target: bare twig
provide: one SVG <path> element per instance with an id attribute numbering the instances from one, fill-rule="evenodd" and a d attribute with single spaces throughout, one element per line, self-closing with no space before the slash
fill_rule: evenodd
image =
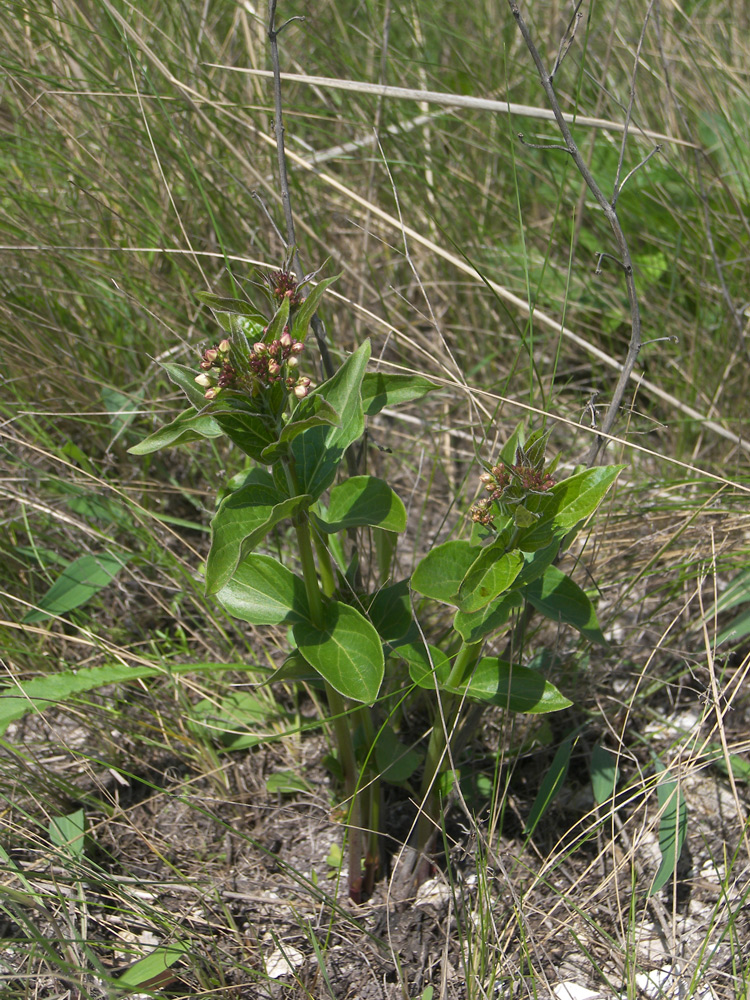
<path id="1" fill-rule="evenodd" d="M 579 12 L 582 0 L 578 0 L 573 13 L 560 43 L 556 60 L 551 73 L 551 78 L 553 79 L 567 54 L 573 42 L 582 16 Z"/>
<path id="2" fill-rule="evenodd" d="M 278 44 L 278 37 L 281 31 L 293 21 L 303 19 L 298 17 L 289 18 L 279 29 L 275 25 L 275 19 L 277 0 L 269 0 L 267 30 L 272 60 L 274 88 L 274 132 L 276 141 L 280 191 L 287 230 L 287 248 L 292 251 L 292 266 L 299 281 L 303 280 L 304 274 L 296 247 L 295 227 L 288 181 L 286 153 L 285 149 L 281 87 L 281 75 Z M 311 321 L 311 326 L 317 342 L 325 375 L 329 378 L 333 375 L 334 367 L 327 346 L 324 327 L 316 312 Z"/>
<path id="3" fill-rule="evenodd" d="M 566 150 L 572 157 L 580 174 L 609 222 L 619 254 L 618 262 L 624 271 L 631 317 L 631 337 L 626 357 L 608 409 L 602 422 L 601 429 L 604 435 L 609 434 L 616 420 L 628 382 L 635 367 L 642 342 L 640 312 L 629 247 L 617 214 L 616 207 L 603 193 L 574 141 L 570 128 L 561 110 L 552 79 L 532 38 L 516 0 L 509 0 L 510 8 L 539 74 L 543 88 L 564 141 Z M 587 465 L 594 465 L 605 444 L 605 437 L 596 436 L 587 457 Z"/>
<path id="4" fill-rule="evenodd" d="M 657 153 L 661 152 L 662 148 L 661 144 L 658 144 L 648 153 L 646 157 L 630 170 L 621 183 L 617 191 L 617 195 L 619 196 L 628 180 L 652 158 Z"/>
<path id="5" fill-rule="evenodd" d="M 651 0 L 646 14 L 636 50 L 630 88 L 629 99 L 621 142 L 619 159 L 613 188 L 612 207 L 616 206 L 621 188 L 619 181 L 624 159 L 629 127 L 632 116 L 632 111 L 635 98 L 635 82 L 640 60 L 640 54 L 644 39 L 647 26 L 653 6 L 654 0 Z"/>
<path id="6" fill-rule="evenodd" d="M 294 221 L 291 205 L 285 152 L 279 54 L 278 47 L 278 36 L 281 29 L 275 27 L 276 0 L 269 0 L 267 33 L 269 39 L 274 78 L 274 107 L 275 111 L 274 126 L 274 132 L 276 140 L 280 191 L 286 224 L 288 246 L 293 247 L 296 243 Z"/>
<path id="7" fill-rule="evenodd" d="M 694 147 L 694 159 L 698 188 L 703 211 L 706 241 L 723 297 L 738 334 L 738 346 L 744 346 L 745 335 L 744 322 L 745 306 L 735 304 L 724 277 L 724 267 L 719 258 L 714 240 L 708 194 L 704 179 L 702 166 L 703 160 L 708 158 L 697 143 Z M 691 124 L 674 92 L 668 62 L 663 47 L 659 8 L 657 7 L 655 17 L 657 43 L 666 83 L 668 93 L 688 135 L 693 139 L 693 130 Z"/>

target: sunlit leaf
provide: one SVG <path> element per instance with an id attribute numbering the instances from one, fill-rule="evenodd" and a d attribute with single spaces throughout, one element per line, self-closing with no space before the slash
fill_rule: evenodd
<path id="1" fill-rule="evenodd" d="M 378 413 L 386 406 L 391 407 L 422 397 L 428 393 L 442 387 L 431 382 L 423 376 L 403 374 L 388 374 L 380 372 L 365 374 L 362 385 L 362 398 L 365 415 L 372 416 Z"/>
<path id="2" fill-rule="evenodd" d="M 478 611 L 509 589 L 524 564 L 523 555 L 517 550 L 506 552 L 503 543 L 497 543 L 483 549 L 472 564 L 460 585 L 458 592 L 458 605 L 460 610 L 469 613 Z"/>
<path id="3" fill-rule="evenodd" d="M 609 750 L 598 744 L 592 750 L 590 765 L 591 782 L 595 802 L 600 806 L 612 799 L 615 793 L 618 777 L 617 757 Z"/>
<path id="4" fill-rule="evenodd" d="M 477 549 L 467 541 L 459 540 L 452 540 L 435 547 L 420 561 L 411 578 L 411 586 L 419 594 L 445 603 L 458 605 L 458 594 L 459 588 L 466 574 L 477 557 Z"/>
<path id="5" fill-rule="evenodd" d="M 542 576 L 528 584 L 523 590 L 524 597 L 541 613 L 553 621 L 571 625 L 587 638 L 602 645 L 608 645 L 600 629 L 593 604 L 577 584 L 554 566 L 549 566 Z"/>
<path id="6" fill-rule="evenodd" d="M 661 855 L 660 865 L 648 892 L 648 896 L 652 896 L 664 887 L 674 875 L 686 837 L 688 816 L 686 803 L 677 782 L 671 779 L 670 773 L 661 762 L 655 761 L 655 768 L 659 777 L 656 790 L 661 813 L 659 828 L 659 848 Z"/>
<path id="7" fill-rule="evenodd" d="M 539 822 L 548 808 L 563 786 L 568 770 L 574 742 L 572 737 L 568 737 L 562 743 L 558 749 L 547 772 L 542 780 L 537 794 L 530 810 L 525 829 L 526 836 L 531 837 Z"/>
<path id="8" fill-rule="evenodd" d="M 97 555 L 90 554 L 79 557 L 67 566 L 42 598 L 38 601 L 38 609 L 28 612 L 23 619 L 23 623 L 34 623 L 46 620 L 52 616 L 63 615 L 74 609 L 83 606 L 104 588 L 109 585 L 126 564 L 129 557 L 124 554 L 101 553 Z"/>
<path id="9" fill-rule="evenodd" d="M 152 453 L 160 449 L 186 443 L 203 438 L 215 438 L 221 436 L 224 432 L 216 419 L 208 415 L 201 415 L 193 410 L 189 410 L 184 412 L 172 421 L 128 449 L 129 453 L 136 455 L 143 455 Z"/>
<path id="10" fill-rule="evenodd" d="M 538 672 L 521 666 L 514 666 L 496 657 L 483 657 L 474 668 L 467 680 L 455 689 L 457 693 L 518 713 L 541 714 L 558 711 L 568 707 L 572 704 L 561 692 Z"/>
<path id="11" fill-rule="evenodd" d="M 304 582 L 274 558 L 253 553 L 239 564 L 231 580 L 214 595 L 232 616 L 256 625 L 276 625 L 305 621 L 308 617 L 308 606 Z"/>
<path id="12" fill-rule="evenodd" d="M 354 608 L 337 601 L 331 601 L 324 608 L 324 619 L 318 628 L 310 620 L 294 623 L 293 632 L 299 652 L 337 692 L 353 700 L 370 704 L 377 698 L 384 675 L 384 656 L 379 636 L 372 624 Z"/>
<path id="13" fill-rule="evenodd" d="M 315 520 L 326 533 L 334 533 L 350 527 L 363 526 L 375 526 L 394 532 L 403 532 L 406 527 L 406 511 L 402 501 L 386 482 L 376 477 L 363 475 L 351 477 L 331 489 L 328 507 L 324 517 L 319 515 Z"/>

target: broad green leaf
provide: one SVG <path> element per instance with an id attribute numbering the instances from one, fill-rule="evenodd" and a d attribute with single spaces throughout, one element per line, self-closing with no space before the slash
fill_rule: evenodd
<path id="1" fill-rule="evenodd" d="M 687 806 L 677 783 L 671 779 L 670 774 L 658 760 L 655 765 L 659 778 L 657 786 L 657 795 L 661 813 L 659 828 L 659 847 L 661 855 L 661 863 L 648 892 L 649 897 L 658 892 L 673 877 L 686 838 L 687 828 Z"/>
<path id="2" fill-rule="evenodd" d="M 288 298 L 284 298 L 277 309 L 271 321 L 268 325 L 263 339 L 265 343 L 269 343 L 280 338 L 289 319 L 290 313 L 290 303 Z"/>
<path id="3" fill-rule="evenodd" d="M 107 525 L 116 525 L 121 528 L 130 530 L 133 525 L 132 515 L 122 502 L 110 496 L 81 491 L 71 496 L 66 501 L 68 508 L 88 520 L 95 520 Z"/>
<path id="4" fill-rule="evenodd" d="M 265 324 L 264 316 L 248 302 L 228 297 L 223 297 L 209 292 L 201 291 L 195 292 L 196 298 L 204 304 L 209 306 L 215 312 L 221 312 L 231 314 L 236 314 L 254 319 Z"/>
<path id="5" fill-rule="evenodd" d="M 435 547 L 420 561 L 411 578 L 411 586 L 418 594 L 449 604 L 458 605 L 458 594 L 459 588 L 469 569 L 477 557 L 477 550 L 466 540 L 452 540 Z"/>
<path id="6" fill-rule="evenodd" d="M 236 691 L 221 700 L 203 699 L 194 705 L 190 711 L 188 727 L 197 736 L 205 740 L 218 741 L 225 751 L 237 751 L 258 745 L 268 739 L 267 728 L 273 722 L 277 722 L 287 716 L 278 707 L 246 691 Z"/>
<path id="7" fill-rule="evenodd" d="M 109 418 L 113 428 L 115 438 L 122 434 L 132 421 L 140 408 L 143 396 L 143 389 L 128 395 L 106 386 L 101 389 L 101 396 L 105 407 L 109 414 Z"/>
<path id="8" fill-rule="evenodd" d="M 128 556 L 120 554 L 101 553 L 97 555 L 84 555 L 71 562 L 63 571 L 39 602 L 39 609 L 27 613 L 22 620 L 25 623 L 34 623 L 47 620 L 51 616 L 62 615 L 85 604 L 112 581 L 128 561 Z"/>
<path id="9" fill-rule="evenodd" d="M 522 554 L 516 550 L 505 552 L 505 546 L 501 543 L 491 545 L 483 549 L 473 562 L 460 585 L 458 592 L 458 606 L 461 611 L 471 613 L 479 610 L 508 590 L 525 563 Z"/>
<path id="10" fill-rule="evenodd" d="M 235 393 L 224 391 L 215 402 L 205 400 L 204 392 L 195 382 L 195 372 L 186 366 L 165 362 L 162 366 L 170 378 L 187 396 L 191 404 L 199 411 L 201 416 L 210 416 L 214 418 L 227 436 L 242 450 L 252 458 L 260 462 L 263 450 L 276 441 L 276 429 L 274 421 L 265 413 L 259 413 L 255 404 L 250 399 Z"/>
<path id="11" fill-rule="evenodd" d="M 737 575 L 706 614 L 706 620 L 710 620 L 716 614 L 750 601 L 750 569 L 745 569 Z"/>
<path id="12" fill-rule="evenodd" d="M 184 955 L 188 952 L 190 947 L 188 943 L 173 942 L 157 948 L 147 956 L 132 965 L 116 979 L 116 983 L 119 988 L 127 988 L 128 992 L 156 989 L 167 984 L 173 980 L 174 976 L 167 971 Z"/>
<path id="13" fill-rule="evenodd" d="M 86 817 L 83 809 L 79 809 L 69 814 L 52 818 L 49 823 L 48 830 L 52 843 L 67 850 L 72 857 L 83 858 L 85 845 Z"/>
<path id="14" fill-rule="evenodd" d="M 339 274 L 321 281 L 313 288 L 299 307 L 295 310 L 292 325 L 292 334 L 295 339 L 305 342 L 310 322 L 326 289 L 339 278 Z"/>
<path id="15" fill-rule="evenodd" d="M 322 397 L 313 396 L 305 398 L 295 410 L 290 421 L 283 428 L 277 441 L 267 447 L 263 452 L 261 458 L 267 464 L 272 464 L 280 457 L 288 452 L 290 443 L 296 436 L 313 427 L 320 426 L 340 426 L 340 417 L 333 407 Z M 309 406 L 301 406 L 309 403 Z"/>
<path id="16" fill-rule="evenodd" d="M 96 477 L 97 471 L 91 460 L 79 446 L 72 441 L 68 440 L 62 446 L 60 450 L 62 456 L 69 459 L 74 463 L 87 472 Z"/>
<path id="17" fill-rule="evenodd" d="M 735 752 L 728 755 L 728 765 L 722 745 L 717 743 L 711 743 L 707 749 L 708 753 L 708 758 L 721 773 L 727 775 L 730 769 L 735 780 L 744 783 L 750 783 L 750 762 Z"/>
<path id="18" fill-rule="evenodd" d="M 590 765 L 591 782 L 595 802 L 600 805 L 612 800 L 617 786 L 618 774 L 617 757 L 610 751 L 598 744 L 592 750 Z"/>
<path id="19" fill-rule="evenodd" d="M 375 750 L 375 758 L 379 777 L 392 784 L 401 784 L 409 780 L 419 766 L 424 756 L 401 743 L 392 728 L 386 725 L 378 735 Z"/>
<path id="20" fill-rule="evenodd" d="M 738 574 L 712 607 L 707 612 L 703 620 L 710 625 L 717 614 L 746 603 L 750 602 L 750 570 L 744 570 Z M 721 630 L 715 639 L 718 645 L 730 639 L 737 642 L 745 638 L 750 632 L 750 610 L 746 609 Z"/>
<path id="21" fill-rule="evenodd" d="M 245 301 L 216 295 L 208 292 L 199 291 L 195 293 L 199 300 L 210 307 L 221 329 L 227 333 L 234 333 L 241 331 L 252 342 L 262 339 L 265 326 L 267 322 L 266 318 L 249 303 Z"/>
<path id="22" fill-rule="evenodd" d="M 388 374 L 378 372 L 365 374 L 362 385 L 362 398 L 365 415 L 372 416 L 378 413 L 386 406 L 392 407 L 408 401 L 421 398 L 429 392 L 442 388 L 419 375 L 399 374 Z"/>
<path id="23" fill-rule="evenodd" d="M 284 661 L 279 668 L 270 675 L 268 679 L 269 684 L 279 680 L 294 681 L 300 681 L 315 687 L 323 688 L 322 678 L 318 673 L 296 649 Z"/>
<path id="24" fill-rule="evenodd" d="M 300 653 L 334 689 L 344 696 L 371 705 L 378 696 L 384 673 L 384 656 L 379 636 L 372 624 L 354 608 L 337 601 L 331 601 L 325 605 L 323 623 L 319 629 L 309 621 L 301 621 L 293 625 L 293 635 Z"/>
<path id="25" fill-rule="evenodd" d="M 531 808 L 524 832 L 527 837 L 531 837 L 539 822 L 549 806 L 559 792 L 567 775 L 574 742 L 572 737 L 568 737 L 560 745 L 546 774 L 541 783 L 539 790 Z"/>
<path id="26" fill-rule="evenodd" d="M 507 622 L 513 610 L 521 606 L 523 602 L 520 594 L 512 590 L 478 611 L 472 613 L 468 613 L 458 610 L 454 618 L 454 627 L 466 643 L 474 643 L 500 628 Z"/>
<path id="27" fill-rule="evenodd" d="M 361 398 L 361 384 L 365 368 L 370 355 L 370 343 L 367 339 L 356 352 L 350 356 L 333 377 L 314 390 L 309 399 L 317 395 L 327 400 L 340 416 L 340 425 L 335 427 L 318 426 L 310 428 L 293 439 L 290 449 L 295 461 L 295 468 L 300 490 L 317 498 L 329 487 L 335 478 L 336 470 L 347 447 L 364 433 L 364 417 Z"/>
<path id="28" fill-rule="evenodd" d="M 508 662 L 495 657 L 484 657 L 477 664 L 467 682 L 456 689 L 456 693 L 465 694 L 470 698 L 493 704 L 514 712 L 540 714 L 562 710 L 573 703 L 563 696 L 555 686 L 545 680 L 539 672 L 520 666 L 511 666 Z"/>
<path id="29" fill-rule="evenodd" d="M 716 638 L 717 645 L 729 640 L 738 642 L 746 637 L 750 632 L 750 611 L 747 611 L 737 617 L 718 634 Z"/>
<path id="30" fill-rule="evenodd" d="M 384 480 L 372 476 L 363 475 L 351 477 L 331 489 L 328 507 L 325 516 L 317 516 L 316 521 L 325 533 L 334 533 L 350 527 L 363 526 L 376 526 L 390 531 L 401 532 L 406 529 L 406 511 L 402 501 Z"/>
<path id="31" fill-rule="evenodd" d="M 544 506 L 539 515 L 528 527 L 521 527 L 515 542 L 515 547 L 524 553 L 532 553 L 549 548 L 562 534 L 561 530 L 556 530 L 554 522 L 555 505 L 553 501 Z M 549 493 L 544 498 L 549 500 Z"/>
<path id="32" fill-rule="evenodd" d="M 309 793 L 313 791 L 313 787 L 302 777 L 289 770 L 283 770 L 271 773 L 266 780 L 266 789 L 269 794 L 296 794 L 302 792 Z"/>
<path id="33" fill-rule="evenodd" d="M 128 452 L 135 455 L 142 455 L 149 454 L 163 448 L 186 443 L 203 438 L 213 438 L 221 436 L 224 432 L 216 419 L 212 416 L 198 414 L 193 409 L 184 412 L 168 424 L 160 428 L 141 441 L 129 448 Z"/>
<path id="34" fill-rule="evenodd" d="M 4 733 L 10 724 L 30 712 L 56 707 L 78 694 L 113 684 L 166 675 L 231 670 L 247 670 L 247 664 L 209 662 L 190 664 L 170 664 L 168 671 L 161 662 L 157 665 L 151 666 L 138 664 L 133 666 L 115 663 L 104 666 L 53 673 L 27 681 L 20 681 L 10 687 L 0 688 L 0 736 Z"/>
<path id="35" fill-rule="evenodd" d="M 276 524 L 289 518 L 299 511 L 308 507 L 312 500 L 309 494 L 286 499 L 275 487 L 252 482 L 226 497 L 222 502 L 212 521 L 212 541 L 206 564 L 206 593 L 210 595 L 216 593 L 229 582 L 240 562 L 246 558 Z"/>
<path id="36" fill-rule="evenodd" d="M 305 621 L 309 616 L 304 581 L 272 557 L 252 553 L 237 568 L 232 578 L 215 596 L 232 616 L 255 625 L 277 625 L 285 623 L 291 624 Z"/>
<path id="37" fill-rule="evenodd" d="M 368 616 L 376 629 L 382 642 L 394 643 L 403 638 L 409 633 L 413 621 L 408 580 L 403 580 L 380 589 L 373 599 L 368 610 Z"/>
<path id="38" fill-rule="evenodd" d="M 277 434 L 275 422 L 267 413 L 258 413 L 257 404 L 241 394 L 225 390 L 217 400 L 211 404 L 210 413 L 218 422 L 231 441 L 251 458 L 257 461 L 264 461 L 262 457 L 266 448 L 276 441 Z M 271 393 L 279 391 L 283 393 L 283 388 L 277 385 L 265 391 Z"/>
<path id="39" fill-rule="evenodd" d="M 521 422 L 516 427 L 511 435 L 506 442 L 502 449 L 499 457 L 499 461 L 507 465 L 515 463 L 517 448 L 523 445 L 525 438 L 525 425 Z"/>
<path id="40" fill-rule="evenodd" d="M 541 577 L 528 584 L 523 591 L 523 596 L 541 613 L 553 621 L 571 625 L 587 638 L 602 645 L 609 645 L 601 632 L 593 605 L 581 588 L 565 574 L 553 566 L 549 566 Z"/>
<path id="41" fill-rule="evenodd" d="M 529 528 L 538 524 L 539 519 L 522 503 L 518 503 L 512 508 L 514 522 L 517 527 L 521 529 Z"/>
<path id="42" fill-rule="evenodd" d="M 164 362 L 161 366 L 167 374 L 170 380 L 183 391 L 194 408 L 200 411 L 206 410 L 209 404 L 204 395 L 205 391 L 195 383 L 196 371 L 187 366 L 171 362 Z"/>
<path id="43" fill-rule="evenodd" d="M 450 660 L 444 652 L 435 646 L 427 646 L 420 640 L 397 648 L 395 655 L 404 659 L 407 663 L 411 679 L 417 686 L 429 689 L 434 691 L 438 687 L 442 689 L 447 681 L 451 670 Z"/>
<path id="44" fill-rule="evenodd" d="M 587 517 L 595 510 L 625 465 L 597 467 L 587 470 L 560 482 L 550 490 L 548 495 L 555 496 L 555 508 L 554 521 L 556 528 L 567 531 Z"/>
<path id="45" fill-rule="evenodd" d="M 541 576 L 554 561 L 560 551 L 561 537 L 555 537 L 549 544 L 532 552 L 527 551 L 523 553 L 524 563 L 513 584 L 514 590 L 521 590 L 526 585 Z"/>

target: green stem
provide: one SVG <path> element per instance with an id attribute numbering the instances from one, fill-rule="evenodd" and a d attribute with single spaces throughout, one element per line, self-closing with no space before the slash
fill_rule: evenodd
<path id="1" fill-rule="evenodd" d="M 430 739 L 427 751 L 421 789 L 423 804 L 417 827 L 417 849 L 420 854 L 424 852 L 439 823 L 440 803 L 438 784 L 439 775 L 447 769 L 447 740 L 454 726 L 460 702 L 460 696 L 448 692 L 436 693 L 441 702 L 436 705 Z M 469 671 L 479 659 L 483 642 L 463 643 L 455 659 L 445 685 L 448 689 L 459 687 Z"/>
<path id="2" fill-rule="evenodd" d="M 348 829 L 348 866 L 349 896 L 356 902 L 362 902 L 363 897 L 362 888 L 363 883 L 362 870 L 362 811 L 361 794 L 358 790 L 358 772 L 352 736 L 348 722 L 345 704 L 341 695 L 326 681 L 325 686 L 344 779 L 344 789 L 349 808 L 347 823 Z"/>
<path id="3" fill-rule="evenodd" d="M 366 747 L 370 748 L 372 765 L 370 771 L 374 776 L 366 782 L 361 805 L 362 826 L 366 833 L 367 842 L 365 850 L 364 879 L 364 895 L 369 896 L 372 892 L 380 865 L 380 814 L 381 782 L 374 765 L 374 756 L 376 739 L 371 708 L 362 708 L 356 713 L 364 734 Z"/>
<path id="4" fill-rule="evenodd" d="M 334 567 L 330 552 L 324 540 L 317 531 L 312 534 L 316 555 L 318 559 L 318 564 L 323 592 L 328 597 L 332 597 L 336 590 L 336 580 Z"/>
<path id="5" fill-rule="evenodd" d="M 348 826 L 349 854 L 349 893 L 352 899 L 358 902 L 362 900 L 362 824 L 360 803 L 357 790 L 358 773 L 352 735 L 347 719 L 347 710 L 343 697 L 324 679 L 329 709 L 343 773 L 345 797 L 350 804 Z M 312 624 L 319 630 L 323 631 L 324 615 L 323 602 L 315 564 L 309 519 L 306 510 L 294 517 L 299 555 Z M 294 471 L 291 467 L 285 466 L 291 485 L 296 485 Z"/>

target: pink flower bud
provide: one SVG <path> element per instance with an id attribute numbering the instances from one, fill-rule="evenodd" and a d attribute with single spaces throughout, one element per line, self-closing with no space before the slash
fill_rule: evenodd
<path id="1" fill-rule="evenodd" d="M 224 339 L 219 343 L 218 349 L 220 352 L 225 354 L 229 352 L 231 347 L 230 341 L 228 339 Z"/>
<path id="2" fill-rule="evenodd" d="M 267 346 L 262 342 L 256 342 L 253 346 L 253 353 L 257 356 L 263 356 L 267 354 L 268 350 Z"/>
<path id="3" fill-rule="evenodd" d="M 205 392 L 204 397 L 208 400 L 212 400 L 217 396 L 220 391 L 219 387 L 211 387 Z"/>
<path id="4" fill-rule="evenodd" d="M 301 353 L 304 349 L 304 343 L 300 341 L 296 341 L 292 343 L 291 348 L 292 353 L 297 354 Z"/>
<path id="5" fill-rule="evenodd" d="M 286 363 L 288 368 L 296 368 L 299 364 L 299 360 L 296 356 L 292 355 L 287 359 Z"/>
<path id="6" fill-rule="evenodd" d="M 292 345 L 292 339 L 287 329 L 285 329 L 280 338 L 280 346 L 285 349 L 289 349 Z"/>
<path id="7" fill-rule="evenodd" d="M 296 398 L 300 400 L 304 399 L 307 395 L 309 390 L 308 386 L 300 384 L 295 386 L 293 391 Z"/>
<path id="8" fill-rule="evenodd" d="M 269 360 L 267 368 L 269 375 L 277 375 L 280 370 L 280 366 L 275 360 Z"/>

